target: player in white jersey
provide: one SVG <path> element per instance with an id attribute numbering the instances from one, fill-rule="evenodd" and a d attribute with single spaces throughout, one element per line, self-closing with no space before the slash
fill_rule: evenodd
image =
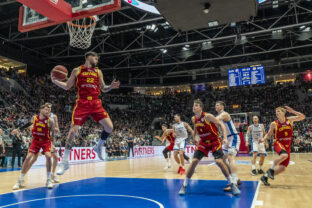
<path id="1" fill-rule="evenodd" d="M 60 182 L 55 172 L 56 172 L 56 168 L 58 163 L 58 159 L 57 150 L 55 147 L 55 140 L 54 142 L 53 140 L 52 145 L 51 155 L 53 159 L 52 167 L 52 171 L 51 178 L 54 183 L 58 183 Z M 50 103 L 45 103 L 45 105 L 47 105 L 49 109 L 49 118 L 54 122 L 55 126 L 55 133 L 58 134 L 60 133 L 58 122 L 58 120 L 57 115 L 56 115 L 51 112 L 52 108 L 52 104 Z M 28 171 L 36 161 L 38 159 L 39 153 L 35 155 L 33 155 L 33 156 L 29 166 L 27 170 Z"/>
<path id="2" fill-rule="evenodd" d="M 187 130 L 188 131 L 192 134 L 190 135 L 194 135 L 193 130 L 188 123 L 184 122 L 181 121 L 181 117 L 179 114 L 175 114 L 174 117 L 175 123 L 172 128 L 174 132 L 175 141 L 174 148 L 174 157 L 179 166 L 178 173 L 182 175 L 185 173 L 184 162 L 184 149 L 185 149 L 188 136 Z"/>
<path id="3" fill-rule="evenodd" d="M 259 119 L 258 116 L 253 116 L 253 125 L 249 125 L 246 136 L 246 144 L 248 147 L 249 138 L 251 138 L 251 149 L 253 153 L 253 156 L 251 161 L 252 163 L 252 170 L 251 174 L 253 175 L 257 175 L 256 166 L 256 159 L 259 154 L 260 156 L 258 174 L 263 174 L 262 165 L 263 167 L 264 160 L 267 155 L 266 151 L 267 143 L 266 144 L 266 148 L 264 143 L 259 143 L 259 140 L 263 138 L 266 132 L 265 131 L 264 125 L 259 123 Z"/>
<path id="4" fill-rule="evenodd" d="M 241 181 L 238 179 L 237 172 L 237 168 L 235 162 L 235 158 L 237 153 L 238 153 L 240 145 L 240 138 L 229 113 L 228 113 L 224 111 L 225 105 L 225 103 L 221 101 L 217 101 L 215 107 L 216 111 L 218 112 L 218 116 L 216 118 L 223 122 L 225 126 L 227 132 L 228 142 L 229 144 L 227 149 L 225 144 L 224 143 L 222 147 L 224 154 L 224 161 L 229 167 L 230 172 L 233 179 L 238 185 L 241 185 Z M 231 191 L 231 187 L 229 183 L 224 190 L 225 191 Z M 229 165 L 227 162 L 228 159 Z"/>

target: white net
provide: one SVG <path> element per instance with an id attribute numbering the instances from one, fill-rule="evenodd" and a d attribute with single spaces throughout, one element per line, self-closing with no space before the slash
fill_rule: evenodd
<path id="1" fill-rule="evenodd" d="M 240 126 L 244 125 L 248 125 L 248 114 L 246 113 L 233 113 L 235 114 L 230 114 L 231 117 L 233 121 L 236 128 L 238 128 Z"/>
<path id="2" fill-rule="evenodd" d="M 92 16 L 77 20 L 75 20 L 67 22 L 70 38 L 70 46 L 78 48 L 85 49 L 89 48 L 91 45 L 92 36 L 96 25 L 96 18 Z"/>

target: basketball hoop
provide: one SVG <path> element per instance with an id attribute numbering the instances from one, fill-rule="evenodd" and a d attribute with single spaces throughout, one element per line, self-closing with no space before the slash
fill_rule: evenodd
<path id="1" fill-rule="evenodd" d="M 92 36 L 95 28 L 97 19 L 93 16 L 92 16 L 77 20 L 75 20 L 67 22 L 70 38 L 70 46 L 78 48 L 85 49 L 89 48 L 91 45 Z"/>

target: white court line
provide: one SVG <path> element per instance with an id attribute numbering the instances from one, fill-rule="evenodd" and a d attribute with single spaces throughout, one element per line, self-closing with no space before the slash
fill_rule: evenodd
<path id="1" fill-rule="evenodd" d="M 72 182 L 76 182 L 80 181 L 85 180 L 96 178 L 99 178 L 97 177 L 90 177 L 92 178 L 87 178 L 74 180 L 65 182 L 55 183 L 53 185 L 53 189 L 49 189 L 45 186 L 41 186 L 32 188 L 26 188 L 26 186 L 23 188 L 16 190 L 12 190 L 11 192 L 1 193 L 0 196 L 12 193 L 15 193 L 25 191 L 41 188 L 46 188 L 48 190 L 52 190 L 56 187 L 61 184 L 71 183 Z"/>
<path id="2" fill-rule="evenodd" d="M 206 165 L 209 166 L 216 165 L 216 162 L 213 162 L 213 163 Z"/>
<path id="3" fill-rule="evenodd" d="M 257 204 L 257 200 L 259 192 L 261 181 L 259 180 L 255 195 L 252 203 L 251 208 L 255 208 L 255 207 Z"/>
<path id="4" fill-rule="evenodd" d="M 7 205 L 1 206 L 0 208 L 10 207 L 11 206 L 28 203 L 31 202 L 44 200 L 49 199 L 65 198 L 78 197 L 82 197 L 99 196 L 103 196 L 118 197 L 133 198 L 140 199 L 153 202 L 159 206 L 159 208 L 164 208 L 164 207 L 160 202 L 147 198 L 135 196 L 126 195 L 122 195 L 104 194 L 92 194 L 88 195 L 73 195 L 65 196 L 51 197 L 36 199 L 31 200 L 27 201 L 19 202 Z"/>

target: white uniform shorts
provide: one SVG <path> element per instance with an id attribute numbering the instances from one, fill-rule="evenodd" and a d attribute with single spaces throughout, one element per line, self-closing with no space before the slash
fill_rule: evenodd
<path id="1" fill-rule="evenodd" d="M 184 150 L 186 146 L 186 140 L 188 139 L 184 138 L 176 138 L 175 141 L 174 146 L 174 150 Z"/>
<path id="2" fill-rule="evenodd" d="M 228 138 L 229 144 L 229 148 L 226 148 L 225 142 L 222 147 L 222 148 L 225 155 L 229 155 L 228 154 L 236 156 L 237 152 L 238 153 L 240 145 L 240 138 L 238 134 L 234 134 L 236 135 L 229 135 Z"/>
<path id="3" fill-rule="evenodd" d="M 258 141 L 253 141 L 251 147 L 252 152 L 255 152 L 259 154 L 257 155 L 262 155 L 260 154 L 267 156 L 266 149 L 265 150 L 265 145 L 262 141 L 262 143 L 258 143 Z"/>

